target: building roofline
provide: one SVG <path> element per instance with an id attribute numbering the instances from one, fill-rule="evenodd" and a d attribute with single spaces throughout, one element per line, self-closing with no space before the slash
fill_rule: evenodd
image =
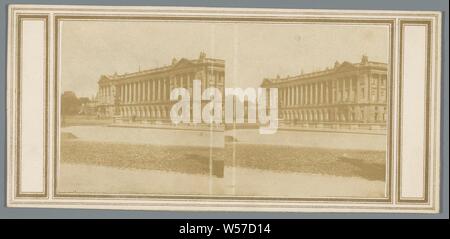
<path id="1" fill-rule="evenodd" d="M 386 63 L 371 61 L 360 62 L 356 63 L 352 63 L 345 61 L 342 63 L 336 62 L 334 67 L 332 68 L 328 68 L 324 70 L 312 72 L 309 73 L 292 76 L 282 77 L 270 78 L 266 78 L 262 81 L 264 85 L 264 82 L 269 82 L 273 84 L 291 82 L 289 81 L 300 80 L 305 80 L 330 74 L 338 72 L 345 65 L 354 67 L 356 69 L 365 67 L 380 68 L 387 69 L 388 64 Z"/>
<path id="2" fill-rule="evenodd" d="M 202 53 L 201 53 L 199 58 L 197 59 L 191 59 L 181 58 L 180 60 L 176 60 L 175 58 L 172 60 L 172 64 L 154 68 L 129 73 L 119 74 L 116 73 L 111 75 L 102 75 L 100 80 L 99 81 L 99 82 L 106 78 L 108 80 L 117 80 L 131 77 L 142 76 L 150 74 L 160 73 L 176 68 L 179 63 L 182 62 L 189 62 L 193 64 L 198 64 L 196 65 L 204 64 L 225 65 L 225 60 L 213 58 L 206 58 L 204 54 Z"/>

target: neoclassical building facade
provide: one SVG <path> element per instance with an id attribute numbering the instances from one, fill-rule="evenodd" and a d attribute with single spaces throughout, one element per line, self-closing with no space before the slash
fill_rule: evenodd
<path id="1" fill-rule="evenodd" d="M 321 71 L 289 77 L 281 78 L 279 76 L 273 79 L 264 79 L 261 86 L 265 88 L 274 87 L 279 88 L 279 116 L 281 123 L 289 125 L 298 125 L 328 127 L 332 127 L 385 128 L 388 115 L 388 101 L 387 94 L 389 85 L 388 82 L 388 69 L 387 64 L 369 61 L 368 56 L 363 56 L 360 62 L 356 63 L 343 62 L 343 63 L 336 62 L 334 67 Z"/>
<path id="2" fill-rule="evenodd" d="M 98 83 L 98 91 L 96 97 L 98 114 L 103 116 L 120 118 L 124 120 L 139 121 L 159 121 L 164 122 L 170 120 L 170 110 L 172 106 L 176 101 L 170 101 L 170 93 L 172 89 L 182 87 L 190 90 L 192 96 L 193 79 L 201 80 L 202 91 L 206 88 L 211 87 L 215 87 L 223 91 L 225 82 L 225 63 L 223 60 L 207 58 L 205 53 L 200 53 L 199 59 L 173 59 L 171 64 L 163 67 L 140 71 L 126 74 L 102 75 Z"/>

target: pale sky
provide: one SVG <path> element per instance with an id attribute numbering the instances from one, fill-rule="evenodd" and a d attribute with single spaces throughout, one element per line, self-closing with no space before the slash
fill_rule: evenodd
<path id="1" fill-rule="evenodd" d="M 71 90 L 79 96 L 94 96 L 97 90 L 97 82 L 102 74 L 138 72 L 139 66 L 142 70 L 169 65 L 173 57 L 179 58 L 196 59 L 201 51 L 205 52 L 208 58 L 217 58 L 225 60 L 225 75 L 226 87 L 258 87 L 264 78 L 268 78 L 298 75 L 302 71 L 306 73 L 332 67 L 335 61 L 359 62 L 363 54 L 368 55 L 369 61 L 388 62 L 389 31 L 387 26 L 377 26 L 325 24 L 241 23 L 162 22 L 154 21 L 63 21 L 61 33 L 61 79 L 62 91 Z"/>

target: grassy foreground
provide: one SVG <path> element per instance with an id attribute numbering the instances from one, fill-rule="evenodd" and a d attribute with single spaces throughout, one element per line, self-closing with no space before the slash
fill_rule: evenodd
<path id="1" fill-rule="evenodd" d="M 204 147 L 161 146 L 112 143 L 88 142 L 78 140 L 68 134 L 63 134 L 61 138 L 61 162 L 77 163 L 125 168 L 159 170 L 170 171 L 193 174 L 209 174 L 210 157 L 214 160 L 224 160 L 226 166 L 232 166 L 234 162 L 239 167 L 268 170 L 283 172 L 292 172 L 320 174 L 351 177 L 359 177 L 371 180 L 378 180 L 383 181 L 385 177 L 385 152 L 381 151 L 340 150 L 260 145 L 243 145 L 227 143 L 224 149 L 212 149 Z M 233 161 L 233 150 L 235 157 Z"/>

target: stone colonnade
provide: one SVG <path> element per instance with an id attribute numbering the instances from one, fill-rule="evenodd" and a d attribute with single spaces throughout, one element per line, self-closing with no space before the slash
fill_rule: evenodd
<path id="1" fill-rule="evenodd" d="M 307 123 L 318 122 L 386 122 L 386 74 L 374 74 L 369 77 L 365 77 L 358 78 L 357 74 L 331 79 L 303 80 L 295 80 L 292 82 L 287 82 L 279 86 L 280 118 L 292 122 L 303 122 Z"/>

